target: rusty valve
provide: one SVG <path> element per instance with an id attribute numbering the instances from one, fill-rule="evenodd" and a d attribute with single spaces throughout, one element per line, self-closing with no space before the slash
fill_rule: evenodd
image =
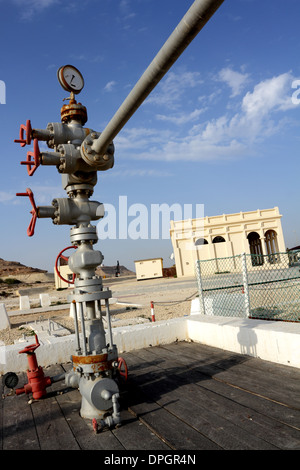
<path id="1" fill-rule="evenodd" d="M 31 133 L 32 131 L 31 124 L 30 120 L 26 120 L 26 125 L 21 124 L 19 134 L 19 139 L 14 140 L 15 143 L 20 143 L 21 147 L 23 147 L 26 145 L 30 145 L 31 141 Z M 26 134 L 26 138 L 24 138 L 24 130 Z"/>
<path id="2" fill-rule="evenodd" d="M 27 160 L 25 161 L 20 161 L 21 165 L 27 165 L 27 171 L 29 176 L 32 176 L 40 164 L 40 152 L 38 144 L 38 140 L 36 137 L 33 142 L 33 152 L 28 151 L 27 154 Z M 33 160 L 30 158 L 33 157 Z"/>
<path id="3" fill-rule="evenodd" d="M 29 197 L 29 199 L 33 208 L 30 212 L 32 214 L 32 218 L 28 227 L 27 231 L 27 235 L 30 237 L 34 235 L 34 231 L 37 217 L 37 208 L 35 202 L 33 193 L 30 188 L 26 188 L 26 193 L 16 193 L 16 196 L 25 196 Z"/>

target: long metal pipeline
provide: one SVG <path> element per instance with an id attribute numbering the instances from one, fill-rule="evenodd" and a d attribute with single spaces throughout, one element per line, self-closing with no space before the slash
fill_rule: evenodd
<path id="1" fill-rule="evenodd" d="M 99 137 L 92 144 L 92 150 L 99 155 L 104 155 L 108 146 L 147 97 L 171 67 L 186 48 L 196 36 L 225 0 L 196 0 L 182 19 L 136 84 Z"/>

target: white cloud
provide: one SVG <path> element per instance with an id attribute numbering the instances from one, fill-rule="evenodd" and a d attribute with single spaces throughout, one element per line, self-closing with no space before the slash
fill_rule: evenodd
<path id="1" fill-rule="evenodd" d="M 193 111 L 189 113 L 182 113 L 182 112 L 176 115 L 162 115 L 160 114 L 156 115 L 156 118 L 161 121 L 170 122 L 177 125 L 182 125 L 197 120 L 200 115 L 205 112 L 205 108 L 201 109 L 196 109 Z"/>
<path id="2" fill-rule="evenodd" d="M 130 27 L 130 20 L 132 20 L 137 15 L 132 11 L 131 6 L 131 2 L 128 0 L 121 0 L 119 4 L 119 8 L 121 15 L 121 20 L 123 24 L 123 28 L 125 29 L 129 29 Z"/>
<path id="3" fill-rule="evenodd" d="M 5 191 L 0 191 L 0 203 L 6 203 L 11 201 L 15 198 L 15 194 L 10 193 Z"/>
<path id="4" fill-rule="evenodd" d="M 20 13 L 21 11 L 21 19 L 24 20 L 28 20 L 32 19 L 34 15 L 55 4 L 60 3 L 60 0 L 13 0 L 14 5 L 15 3 L 19 8 Z"/>
<path id="5" fill-rule="evenodd" d="M 291 86 L 293 79 L 291 73 L 285 73 L 278 76 L 261 82 L 255 86 L 252 93 L 248 92 L 243 98 L 242 107 L 245 114 L 250 118 L 266 116 L 271 112 L 275 111 L 285 111 L 294 108 L 294 105 L 291 98 Z"/>
<path id="6" fill-rule="evenodd" d="M 237 72 L 229 68 L 223 68 L 219 73 L 218 78 L 219 80 L 224 82 L 231 88 L 232 92 L 231 97 L 234 97 L 240 94 L 245 85 L 248 81 L 249 76 L 247 75 L 249 74 L 243 74 L 239 72 Z"/>
<path id="7" fill-rule="evenodd" d="M 210 161 L 234 159 L 253 154 L 257 145 L 283 129 L 287 119 L 286 111 L 296 108 L 292 101 L 292 92 L 291 85 L 294 79 L 292 74 L 288 72 L 262 81 L 254 86 L 253 90 L 246 93 L 239 101 L 238 113 L 228 109 L 226 113 L 205 123 L 197 124 L 192 127 L 187 135 L 180 137 L 174 129 L 168 131 L 169 135 L 164 130 L 154 131 L 149 134 L 144 130 L 139 136 L 138 129 L 134 129 L 135 136 L 132 140 L 128 129 L 120 153 L 129 157 L 170 161 L 178 160 L 193 161 Z M 161 120 L 179 124 L 180 117 L 160 115 Z M 192 121 L 192 115 L 184 114 L 181 123 Z M 194 110 L 194 117 L 199 116 L 199 110 Z"/>
<path id="8" fill-rule="evenodd" d="M 166 141 L 170 139 L 172 135 L 172 132 L 168 130 L 161 130 L 146 128 L 125 128 L 114 140 L 117 150 L 121 155 L 123 150 L 132 149 L 139 151 L 143 149 L 148 146 L 159 146 L 163 145 Z"/>
<path id="9" fill-rule="evenodd" d="M 130 169 L 126 168 L 126 169 L 122 168 L 124 169 L 118 169 L 112 172 L 108 172 L 108 176 L 115 178 L 115 177 L 120 178 L 129 178 L 134 177 L 132 178 L 145 177 L 156 177 L 161 178 L 170 177 L 174 176 L 173 173 L 159 170 L 151 169 L 144 169 L 138 168 Z"/>
<path id="10" fill-rule="evenodd" d="M 180 100 L 185 93 L 191 89 L 201 85 L 203 82 L 198 72 L 187 72 L 175 73 L 170 71 L 166 77 L 164 78 L 146 101 L 146 103 L 151 104 L 156 104 L 160 106 L 165 106 L 171 109 L 175 109 L 179 107 Z"/>
<path id="11" fill-rule="evenodd" d="M 116 81 L 110 81 L 105 85 L 104 90 L 104 91 L 109 92 L 111 92 L 115 86 L 116 85 Z"/>

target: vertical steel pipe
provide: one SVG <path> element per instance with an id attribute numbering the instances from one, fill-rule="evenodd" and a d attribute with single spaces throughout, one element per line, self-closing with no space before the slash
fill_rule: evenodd
<path id="1" fill-rule="evenodd" d="M 113 347 L 113 343 L 112 332 L 111 322 L 109 306 L 109 300 L 107 299 L 105 299 L 106 315 L 107 325 L 108 331 L 109 343 L 111 348 Z"/>
<path id="2" fill-rule="evenodd" d="M 78 302 L 77 305 L 79 309 L 80 319 L 81 323 L 82 335 L 82 339 L 83 345 L 82 343 L 83 349 L 83 353 L 86 357 L 87 353 L 86 335 L 85 330 L 85 324 L 83 308 L 82 302 Z"/>
<path id="3" fill-rule="evenodd" d="M 73 317 L 74 321 L 75 328 L 76 344 L 77 346 L 76 351 L 78 355 L 81 355 L 81 351 L 79 335 L 78 319 L 77 314 L 76 303 L 74 300 L 71 302 L 70 309 L 70 315 Z"/>

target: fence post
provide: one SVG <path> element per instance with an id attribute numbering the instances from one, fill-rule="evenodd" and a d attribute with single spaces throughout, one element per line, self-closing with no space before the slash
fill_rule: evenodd
<path id="1" fill-rule="evenodd" d="M 246 316 L 249 317 L 250 315 L 250 303 L 249 290 L 248 279 L 247 266 L 246 253 L 244 253 L 241 255 L 242 261 L 242 269 L 243 279 L 244 293 L 245 299 L 244 297 L 245 307 Z"/>
<path id="2" fill-rule="evenodd" d="M 199 302 L 200 310 L 201 314 L 205 315 L 206 314 L 205 310 L 205 306 L 203 292 L 202 280 L 201 273 L 200 264 L 200 260 L 196 261 L 196 271 L 198 287 L 199 297 Z"/>

